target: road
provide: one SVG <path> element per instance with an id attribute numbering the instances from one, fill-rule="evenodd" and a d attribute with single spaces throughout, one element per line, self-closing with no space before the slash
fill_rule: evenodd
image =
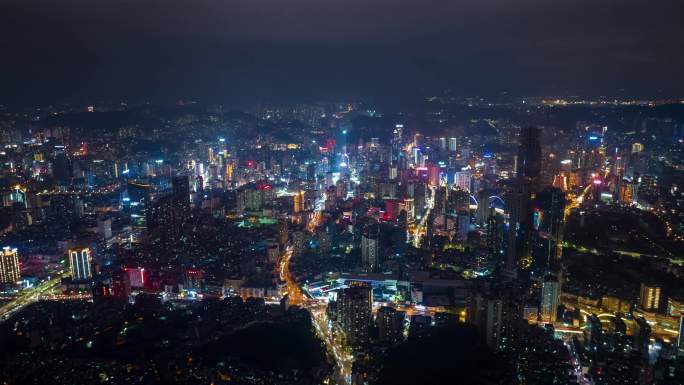
<path id="1" fill-rule="evenodd" d="M 569 363 L 573 369 L 573 373 L 577 379 L 577 383 L 581 385 L 588 385 L 591 383 L 587 378 L 582 371 L 578 355 L 575 349 L 573 340 L 567 336 L 563 338 L 564 346 L 567 348 L 570 354 Z"/>
<path id="2" fill-rule="evenodd" d="M 346 385 L 351 384 L 351 373 L 353 361 L 353 357 L 350 353 L 349 349 L 343 343 L 344 338 L 340 334 L 338 330 L 334 331 L 332 325 L 327 316 L 325 304 L 307 298 L 303 293 L 299 284 L 295 279 L 290 270 L 290 265 L 293 255 L 293 249 L 291 245 L 285 249 L 280 259 L 278 267 L 278 273 L 281 280 L 286 283 L 286 287 L 289 305 L 297 305 L 309 311 L 311 315 L 313 324 L 319 337 L 325 343 L 328 353 L 335 361 L 336 372 L 333 380 L 335 384 Z M 317 203 L 311 220 L 307 226 L 307 230 L 313 234 L 321 224 L 323 216 L 322 212 L 325 195 Z"/>
<path id="3" fill-rule="evenodd" d="M 419 223 L 413 231 L 413 246 L 419 248 L 421 243 L 422 237 L 426 232 L 427 221 L 431 212 L 433 205 L 434 200 L 435 188 L 431 186 L 431 193 L 426 203 L 427 208 L 423 214 Z"/>
<path id="4" fill-rule="evenodd" d="M 21 291 L 13 300 L 0 306 L 0 323 L 6 320 L 12 315 L 22 309 L 26 306 L 39 300 L 42 299 L 43 295 L 51 291 L 59 286 L 62 279 L 68 276 L 68 272 L 62 272 L 55 277 L 43 282 L 32 288 Z"/>

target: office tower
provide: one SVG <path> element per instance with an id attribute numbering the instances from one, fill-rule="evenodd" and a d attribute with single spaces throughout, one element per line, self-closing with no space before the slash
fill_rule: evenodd
<path id="1" fill-rule="evenodd" d="M 439 186 L 440 184 L 440 167 L 436 165 L 431 165 L 429 166 L 428 167 L 428 181 L 429 185 L 434 186 Z"/>
<path id="2" fill-rule="evenodd" d="M 303 190 L 298 190 L 294 193 L 293 202 L 293 213 L 297 214 L 298 213 L 305 211 L 305 198 L 304 194 L 305 194 Z"/>
<path id="3" fill-rule="evenodd" d="M 527 127 L 520 130 L 520 143 L 518 151 L 516 174 L 518 178 L 535 185 L 541 171 L 541 166 L 542 154 L 540 140 L 540 130 L 536 127 Z"/>
<path id="4" fill-rule="evenodd" d="M 651 175 L 641 175 L 638 180 L 639 183 L 638 188 L 638 194 L 639 198 L 649 196 L 656 196 L 658 192 L 658 185 L 657 176 Z"/>
<path id="5" fill-rule="evenodd" d="M 177 208 L 187 215 L 190 210 L 190 188 L 189 177 L 186 175 L 180 175 L 172 178 L 172 194 L 174 202 Z"/>
<path id="6" fill-rule="evenodd" d="M 446 150 L 447 148 L 447 138 L 443 137 L 440 137 L 439 140 L 439 146 L 440 150 Z"/>
<path id="7" fill-rule="evenodd" d="M 372 320 L 372 288 L 369 286 L 353 286 L 340 291 L 338 297 L 339 322 L 345 334 L 348 344 L 352 346 L 358 346 L 368 342 L 369 330 Z"/>
<path id="8" fill-rule="evenodd" d="M 531 195 L 525 184 L 518 184 L 513 190 L 506 194 L 506 209 L 508 216 L 507 247 L 505 269 L 505 274 L 513 276 L 516 276 L 519 268 L 526 270 L 531 266 L 532 262 L 530 239 L 532 235 L 532 226 Z"/>
<path id="9" fill-rule="evenodd" d="M 71 168 L 70 161 L 66 154 L 63 150 L 59 150 L 55 155 L 54 160 L 52 164 L 52 174 L 57 182 L 67 182 L 71 177 Z"/>
<path id="10" fill-rule="evenodd" d="M 467 240 L 468 234 L 470 230 L 470 214 L 467 210 L 462 210 L 458 212 L 456 219 L 456 240 L 459 242 L 464 242 Z"/>
<path id="11" fill-rule="evenodd" d="M 21 279 L 19 258 L 17 249 L 5 246 L 0 254 L 0 284 L 8 284 L 13 285 L 18 283 Z"/>
<path id="12" fill-rule="evenodd" d="M 479 226 L 484 226 L 487 222 L 490 213 L 490 209 L 492 206 L 490 202 L 490 197 L 495 196 L 495 192 L 491 190 L 481 190 L 476 195 L 477 204 L 476 215 L 476 224 Z"/>
<path id="13" fill-rule="evenodd" d="M 407 222 L 412 224 L 415 220 L 415 202 L 413 198 L 405 198 L 404 201 L 404 210 L 406 211 L 407 217 Z"/>
<path id="14" fill-rule="evenodd" d="M 376 322 L 378 330 L 378 338 L 382 341 L 389 341 L 393 342 L 400 341 L 403 337 L 405 312 L 399 311 L 391 307 L 384 306 L 379 308 L 376 317 Z"/>
<path id="15" fill-rule="evenodd" d="M 658 311 L 660 304 L 660 299 L 661 289 L 659 285 L 642 283 L 640 287 L 639 305 L 643 310 L 650 311 Z"/>
<path id="16" fill-rule="evenodd" d="M 396 180 L 398 176 L 398 167 L 393 165 L 388 168 L 388 174 L 389 180 Z"/>
<path id="17" fill-rule="evenodd" d="M 450 152 L 456 152 L 457 150 L 457 138 L 454 137 L 450 137 L 448 141 L 448 147 Z"/>
<path id="18" fill-rule="evenodd" d="M 471 188 L 471 171 L 460 171 L 455 173 L 454 180 L 454 187 L 467 192 L 470 192 Z"/>
<path id="19" fill-rule="evenodd" d="M 92 253 L 90 248 L 86 247 L 81 247 L 77 248 L 72 248 L 68 249 L 69 263 L 70 267 L 71 277 L 74 281 L 85 281 L 92 278 L 91 264 L 92 262 Z"/>
<path id="20" fill-rule="evenodd" d="M 533 214 L 534 223 L 534 227 L 538 230 L 539 234 L 543 234 L 543 240 L 542 244 L 546 246 L 541 250 L 536 250 L 534 263 L 540 271 L 548 270 L 552 259 L 560 257 L 560 249 L 563 237 L 563 230 L 564 210 L 566 202 L 565 195 L 561 189 L 549 187 L 542 190 L 536 194 L 534 204 L 538 211 Z"/>
<path id="21" fill-rule="evenodd" d="M 368 271 L 378 271 L 380 267 L 380 255 L 379 232 L 380 230 L 378 222 L 372 221 L 374 222 L 367 223 L 364 227 L 361 240 L 362 261 L 364 268 Z"/>
<path id="22" fill-rule="evenodd" d="M 127 182 L 127 196 L 124 200 L 124 208 L 127 207 L 130 214 L 132 229 L 136 238 L 140 238 L 144 233 L 148 231 L 148 223 L 150 219 L 150 210 L 152 205 L 150 195 L 151 186 L 149 185 L 135 182 Z"/>
<path id="23" fill-rule="evenodd" d="M 149 217 L 148 232 L 153 235 L 157 236 L 167 241 L 174 240 L 180 235 L 182 224 L 182 218 L 180 218 L 181 211 L 175 204 L 173 195 L 168 195 L 162 197 L 155 202 L 149 210 Z"/>
<path id="24" fill-rule="evenodd" d="M 503 219 L 501 215 L 497 214 L 494 208 L 489 208 L 489 216 L 487 220 L 486 237 L 486 245 L 489 257 L 494 258 L 498 265 L 498 260 L 503 252 Z"/>
<path id="25" fill-rule="evenodd" d="M 265 205 L 270 205 L 275 197 L 275 193 L 271 185 L 267 183 L 249 183 L 239 187 L 237 194 L 237 211 L 241 213 L 245 211 L 261 211 Z M 303 201 L 303 191 L 297 190 L 302 192 L 302 203 Z"/>
<path id="26" fill-rule="evenodd" d="M 449 197 L 449 191 L 447 186 L 439 186 L 433 190 L 433 212 L 437 215 L 442 215 L 447 213 L 447 209 Z"/>
<path id="27" fill-rule="evenodd" d="M 561 282 L 555 277 L 547 277 L 542 284 L 541 303 L 541 317 L 544 322 L 552 323 L 556 321 L 557 317 L 558 307 L 560 303 L 561 287 Z"/>

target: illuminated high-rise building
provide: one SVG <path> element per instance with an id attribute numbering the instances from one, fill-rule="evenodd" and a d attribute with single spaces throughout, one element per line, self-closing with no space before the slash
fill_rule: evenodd
<path id="1" fill-rule="evenodd" d="M 296 214 L 305 211 L 305 192 L 302 190 L 297 190 L 294 195 L 293 201 L 294 203 L 293 212 Z"/>
<path id="2" fill-rule="evenodd" d="M 642 309 L 647 310 L 658 310 L 660 305 L 660 301 L 661 289 L 659 285 L 650 284 L 642 283 L 640 287 L 640 291 L 639 304 Z"/>
<path id="3" fill-rule="evenodd" d="M 174 203 L 179 210 L 186 214 L 190 212 L 190 188 L 189 177 L 186 175 L 180 175 L 172 178 L 172 194 Z"/>
<path id="4" fill-rule="evenodd" d="M 470 214 L 467 210 L 462 210 L 457 213 L 456 220 L 456 230 L 455 239 L 459 242 L 463 243 L 467 240 L 468 234 L 470 230 Z"/>
<path id="5" fill-rule="evenodd" d="M 540 310 L 542 321 L 552 323 L 556 321 L 558 308 L 560 302 L 561 288 L 561 284 L 556 277 L 549 277 L 542 283 L 541 304 Z"/>
<path id="6" fill-rule="evenodd" d="M 338 304 L 339 314 L 338 319 L 347 339 L 350 346 L 357 346 L 368 342 L 370 328 L 372 320 L 372 288 L 369 286 L 353 286 L 340 291 L 338 295 Z"/>
<path id="7" fill-rule="evenodd" d="M 457 142 L 457 138 L 453 137 L 450 137 L 448 141 L 448 145 L 449 151 L 454 152 L 456 152 L 458 147 Z"/>
<path id="8" fill-rule="evenodd" d="M 378 336 L 381 341 L 400 341 L 403 337 L 405 312 L 399 311 L 391 307 L 383 306 L 378 309 L 376 320 L 378 331 Z"/>
<path id="9" fill-rule="evenodd" d="M 530 239 L 531 239 L 533 227 L 533 214 L 531 210 L 531 195 L 527 189 L 527 184 L 521 184 L 506 195 L 506 212 L 508 216 L 507 247 L 505 269 L 506 274 L 512 276 L 516 276 L 519 268 L 526 269 L 530 267 L 532 263 L 532 259 Z"/>
<path id="10" fill-rule="evenodd" d="M 92 278 L 92 272 L 91 268 L 92 260 L 92 253 L 90 247 L 80 247 L 76 248 L 70 248 L 68 251 L 69 263 L 70 267 L 71 277 L 74 281 L 84 281 Z"/>
<path id="11" fill-rule="evenodd" d="M 134 182 L 129 182 L 127 185 L 127 193 L 128 197 L 124 199 L 124 208 L 128 208 L 130 214 L 132 227 L 135 238 L 140 238 L 147 231 L 150 218 L 151 202 L 150 193 L 151 189 L 150 185 Z"/>
<path id="12" fill-rule="evenodd" d="M 378 271 L 381 262 L 380 257 L 379 232 L 380 228 L 378 223 L 369 223 L 364 227 L 361 242 L 361 246 L 362 262 L 365 269 L 369 271 Z"/>
<path id="13" fill-rule="evenodd" d="M 225 166 L 225 177 L 227 181 L 233 181 L 234 165 L 232 161 L 228 161 Z"/>
<path id="14" fill-rule="evenodd" d="M 21 279 L 19 258 L 17 249 L 5 246 L 0 254 L 0 284 L 16 284 Z"/>
<path id="15" fill-rule="evenodd" d="M 429 166 L 428 167 L 428 183 L 432 186 L 439 186 L 440 184 L 440 170 L 439 166 L 435 165 L 431 165 Z"/>
<path id="16" fill-rule="evenodd" d="M 631 152 L 634 154 L 643 152 L 644 148 L 644 146 L 642 143 L 636 142 L 632 144 Z"/>
<path id="17" fill-rule="evenodd" d="M 470 192 L 471 188 L 471 175 L 470 171 L 460 171 L 455 173 L 454 180 L 454 186 L 466 192 Z"/>

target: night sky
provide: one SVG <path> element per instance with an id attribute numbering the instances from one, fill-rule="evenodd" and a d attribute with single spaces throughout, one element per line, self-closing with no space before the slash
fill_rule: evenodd
<path id="1" fill-rule="evenodd" d="M 514 95 L 603 95 L 661 97 L 684 95 L 684 2 L 680 0 L 411 0 L 15 0 L 1 0 L 0 5 L 0 101 L 7 103 L 105 100 L 155 101 L 164 102 L 179 99 L 231 102 L 336 100 L 342 98 L 401 100 L 439 93 L 448 88 L 456 95 L 497 95 L 504 92 Z"/>

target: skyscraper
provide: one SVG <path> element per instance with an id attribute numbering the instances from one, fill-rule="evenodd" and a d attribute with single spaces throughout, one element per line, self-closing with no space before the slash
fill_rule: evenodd
<path id="1" fill-rule="evenodd" d="M 467 240 L 468 234 L 470 230 L 470 214 L 467 210 L 462 210 L 457 213 L 456 221 L 457 223 L 456 228 L 456 232 L 455 237 L 458 242 L 464 242 Z"/>
<path id="2" fill-rule="evenodd" d="M 466 170 L 467 171 L 459 171 L 455 173 L 454 180 L 454 186 L 464 191 L 470 192 L 471 188 L 471 172 Z"/>
<path id="3" fill-rule="evenodd" d="M 557 310 L 560 303 L 561 287 L 561 282 L 555 277 L 549 277 L 542 282 L 541 305 L 541 317 L 544 322 L 552 323 L 556 321 L 557 317 Z"/>
<path id="4" fill-rule="evenodd" d="M 372 319 L 372 290 L 370 286 L 354 286 L 340 291 L 338 297 L 339 321 L 348 343 L 352 346 L 362 345 L 368 341 L 369 330 Z"/>
<path id="5" fill-rule="evenodd" d="M 518 178 L 529 182 L 536 183 L 541 171 L 541 166 L 542 154 L 540 140 L 540 130 L 536 127 L 527 127 L 520 130 L 520 144 L 518 151 L 516 174 Z"/>
<path id="6" fill-rule="evenodd" d="M 361 240 L 362 262 L 365 269 L 369 271 L 378 271 L 380 263 L 379 230 L 379 224 L 375 222 L 365 224 L 363 231 Z"/>
<path id="7" fill-rule="evenodd" d="M 5 246 L 0 254 L 0 284 L 15 284 L 21 279 L 20 270 L 20 266 L 17 249 Z"/>
<path id="8" fill-rule="evenodd" d="M 128 206 L 131 220 L 132 228 L 135 237 L 139 239 L 149 230 L 148 228 L 150 219 L 151 201 L 150 193 L 151 187 L 150 185 L 134 182 L 128 182 L 127 187 L 127 193 L 128 197 L 124 199 L 124 207 Z"/>
<path id="9" fill-rule="evenodd" d="M 172 178 L 172 192 L 174 203 L 181 211 L 187 213 L 190 209 L 190 188 L 189 177 L 186 175 L 180 175 Z"/>
<path id="10" fill-rule="evenodd" d="M 297 190 L 294 195 L 293 200 L 294 204 L 293 205 L 293 213 L 297 214 L 298 213 L 303 212 L 305 209 L 305 202 L 304 191 L 302 190 Z"/>
<path id="11" fill-rule="evenodd" d="M 547 272 L 553 258 L 560 258 L 562 249 L 564 210 L 566 202 L 565 195 L 561 189 L 550 187 L 543 189 L 536 194 L 534 205 L 538 210 L 533 214 L 534 226 L 540 236 L 536 239 L 539 241 L 535 243 L 534 258 L 534 262 L 535 270 L 543 274 Z"/>
<path id="12" fill-rule="evenodd" d="M 84 281 L 92 278 L 92 273 L 91 269 L 92 257 L 90 248 L 86 247 L 80 247 L 76 248 L 70 248 L 68 252 L 71 277 L 74 281 Z"/>
<path id="13" fill-rule="evenodd" d="M 515 276 L 519 268 L 527 269 L 531 264 L 532 259 L 530 243 L 530 239 L 532 231 L 532 225 L 531 196 L 526 184 L 519 183 L 513 189 L 506 194 L 506 212 L 508 216 L 507 247 L 505 269 L 505 273 L 509 275 Z"/>
<path id="14" fill-rule="evenodd" d="M 149 233 L 156 237 L 166 240 L 174 240 L 179 236 L 181 227 L 180 223 L 177 219 L 180 210 L 174 206 L 174 201 L 173 196 L 167 195 L 157 199 L 149 210 L 149 218 L 148 227 Z"/>

